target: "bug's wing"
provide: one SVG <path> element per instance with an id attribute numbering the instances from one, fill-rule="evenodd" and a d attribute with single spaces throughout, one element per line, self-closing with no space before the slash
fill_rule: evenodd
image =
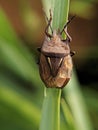
<path id="1" fill-rule="evenodd" d="M 49 65 L 51 72 L 52 76 L 55 77 L 56 76 L 61 65 L 63 60 L 63 58 L 59 58 L 47 57 L 47 61 Z"/>

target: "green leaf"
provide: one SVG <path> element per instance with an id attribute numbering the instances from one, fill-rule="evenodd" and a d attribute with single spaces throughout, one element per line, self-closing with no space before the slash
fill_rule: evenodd
<path id="1" fill-rule="evenodd" d="M 4 82 L 1 80 L 0 81 L 0 128 L 4 129 L 8 127 L 8 129 L 14 129 L 14 127 L 20 130 L 24 130 L 22 129 L 28 130 L 37 129 L 39 124 L 40 116 L 40 112 L 36 105 L 27 98 L 27 95 L 23 95 L 23 94 L 18 92 L 18 91 L 13 89 L 14 85 L 15 86 L 18 88 L 20 86 L 15 85 L 11 82 L 12 83 Z M 4 122 L 7 122 L 5 127 Z"/>
<path id="2" fill-rule="evenodd" d="M 46 90 L 46 94 L 44 99 L 42 111 L 42 117 L 40 126 L 40 130 L 60 130 L 60 101 L 61 93 L 61 89 L 51 88 L 47 88 Z M 43 3 L 44 9 L 48 17 L 49 17 L 49 11 L 51 8 L 52 14 L 52 26 L 53 30 L 55 29 L 59 29 L 61 30 L 66 22 L 67 22 L 69 6 L 69 0 L 48 0 L 50 1 L 46 0 L 43 0 Z"/>
<path id="3" fill-rule="evenodd" d="M 86 106 L 84 102 L 84 99 L 79 86 L 80 86 L 76 77 L 75 72 L 74 72 L 70 82 L 69 82 L 68 86 L 65 87 L 63 91 L 65 95 L 65 97 L 71 109 L 74 121 L 74 122 L 76 129 L 77 130 L 93 130 L 92 124 L 90 120 L 88 112 Z"/>
<path id="4" fill-rule="evenodd" d="M 48 88 L 47 87 L 44 99 L 42 113 L 42 117 L 40 126 L 40 130 L 47 130 L 45 129 L 50 130 L 59 130 L 60 126 L 60 121 L 59 123 L 60 117 L 59 113 L 60 109 L 60 102 L 61 90 Z"/>
<path id="5" fill-rule="evenodd" d="M 0 61 L 2 65 L 2 66 L 6 66 L 8 68 L 16 74 L 22 78 L 28 81 L 29 81 L 36 86 L 37 86 L 39 80 L 40 85 L 41 87 L 42 83 L 39 77 L 38 68 L 36 63 L 34 59 L 34 55 L 31 55 L 31 54 L 28 50 L 18 38 L 16 35 L 16 34 L 9 22 L 2 9 L 0 9 Z"/>
<path id="6" fill-rule="evenodd" d="M 57 0 L 53 0 L 47 1 L 49 0 L 43 0 L 43 3 L 44 9 L 48 17 L 49 17 L 49 9 L 51 9 L 53 15 L 52 26 L 53 29 L 59 29 L 57 28 L 62 29 L 63 28 L 65 23 L 66 23 L 68 19 L 69 5 L 69 0 L 61 0 L 63 1 Z"/>
<path id="7" fill-rule="evenodd" d="M 61 101 L 61 107 L 63 111 L 65 119 L 66 124 L 68 128 L 68 130 L 75 130 L 74 120 L 71 112 L 67 104 L 64 100 L 63 98 Z"/>

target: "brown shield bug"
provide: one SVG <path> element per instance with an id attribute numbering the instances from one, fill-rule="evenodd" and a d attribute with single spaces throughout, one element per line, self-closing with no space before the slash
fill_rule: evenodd
<path id="1" fill-rule="evenodd" d="M 74 52 L 70 51 L 69 43 L 71 42 L 71 38 L 67 32 L 67 26 L 73 18 L 73 17 L 66 23 L 62 31 L 58 30 L 52 30 L 51 23 L 52 19 L 51 10 L 50 12 L 50 19 L 47 18 L 48 23 L 45 30 L 45 35 L 46 33 L 45 39 L 41 47 L 42 48 L 39 48 L 40 53 L 39 68 L 40 75 L 42 80 L 46 86 L 46 87 L 55 88 L 62 88 L 67 84 L 70 79 L 71 78 L 73 65 L 71 56 L 74 55 Z M 62 39 L 62 33 L 65 33 L 66 37 L 66 39 Z M 50 27 L 52 33 L 51 35 L 48 31 L 49 27 Z"/>

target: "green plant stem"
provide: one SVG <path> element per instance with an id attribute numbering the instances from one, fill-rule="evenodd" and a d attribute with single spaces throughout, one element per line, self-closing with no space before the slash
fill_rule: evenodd
<path id="1" fill-rule="evenodd" d="M 40 130 L 60 130 L 60 101 L 61 93 L 61 89 L 53 88 L 46 88 L 45 92 L 45 96 L 43 104 L 42 113 L 42 117 L 40 126 Z M 63 27 L 67 21 L 68 17 L 69 5 L 69 0 L 43 0 L 43 4 L 44 10 L 46 14 L 48 17 L 49 19 L 49 11 L 51 8 L 52 14 L 52 28 L 53 30 L 58 29 L 62 30 Z"/>
<path id="2" fill-rule="evenodd" d="M 64 26 L 64 25 L 67 21 L 68 19 L 69 5 L 70 0 L 42 0 L 43 4 L 44 10 L 47 16 L 49 17 L 49 9 L 51 9 L 53 15 L 52 24 L 52 28 L 54 29 L 58 29 L 59 27 L 60 31 Z"/>
<path id="3" fill-rule="evenodd" d="M 60 113 L 59 115 L 60 111 L 60 101 L 61 93 L 61 89 L 56 89 L 46 88 L 45 96 L 43 104 L 42 114 L 42 118 L 40 126 L 40 130 L 60 130 Z"/>
<path id="4" fill-rule="evenodd" d="M 61 101 L 61 107 L 63 111 L 65 122 L 66 120 L 67 125 L 66 125 L 68 130 L 75 130 L 74 120 L 71 112 L 67 104 L 63 98 Z"/>
<path id="5" fill-rule="evenodd" d="M 64 89 L 65 97 L 71 109 L 73 115 L 75 127 L 76 127 L 76 130 L 93 130 L 92 124 L 89 118 L 88 112 L 86 108 L 86 106 L 84 102 L 83 96 L 79 87 L 80 86 L 76 77 L 75 70 L 72 77 L 72 78 L 68 85 L 66 89 Z"/>

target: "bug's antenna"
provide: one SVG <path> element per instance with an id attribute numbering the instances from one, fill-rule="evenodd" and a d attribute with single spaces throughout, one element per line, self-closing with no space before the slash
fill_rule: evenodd
<path id="1" fill-rule="evenodd" d="M 61 35 L 64 30 L 68 25 L 76 16 L 75 14 L 74 16 L 72 16 L 64 26 L 61 32 Z"/>

